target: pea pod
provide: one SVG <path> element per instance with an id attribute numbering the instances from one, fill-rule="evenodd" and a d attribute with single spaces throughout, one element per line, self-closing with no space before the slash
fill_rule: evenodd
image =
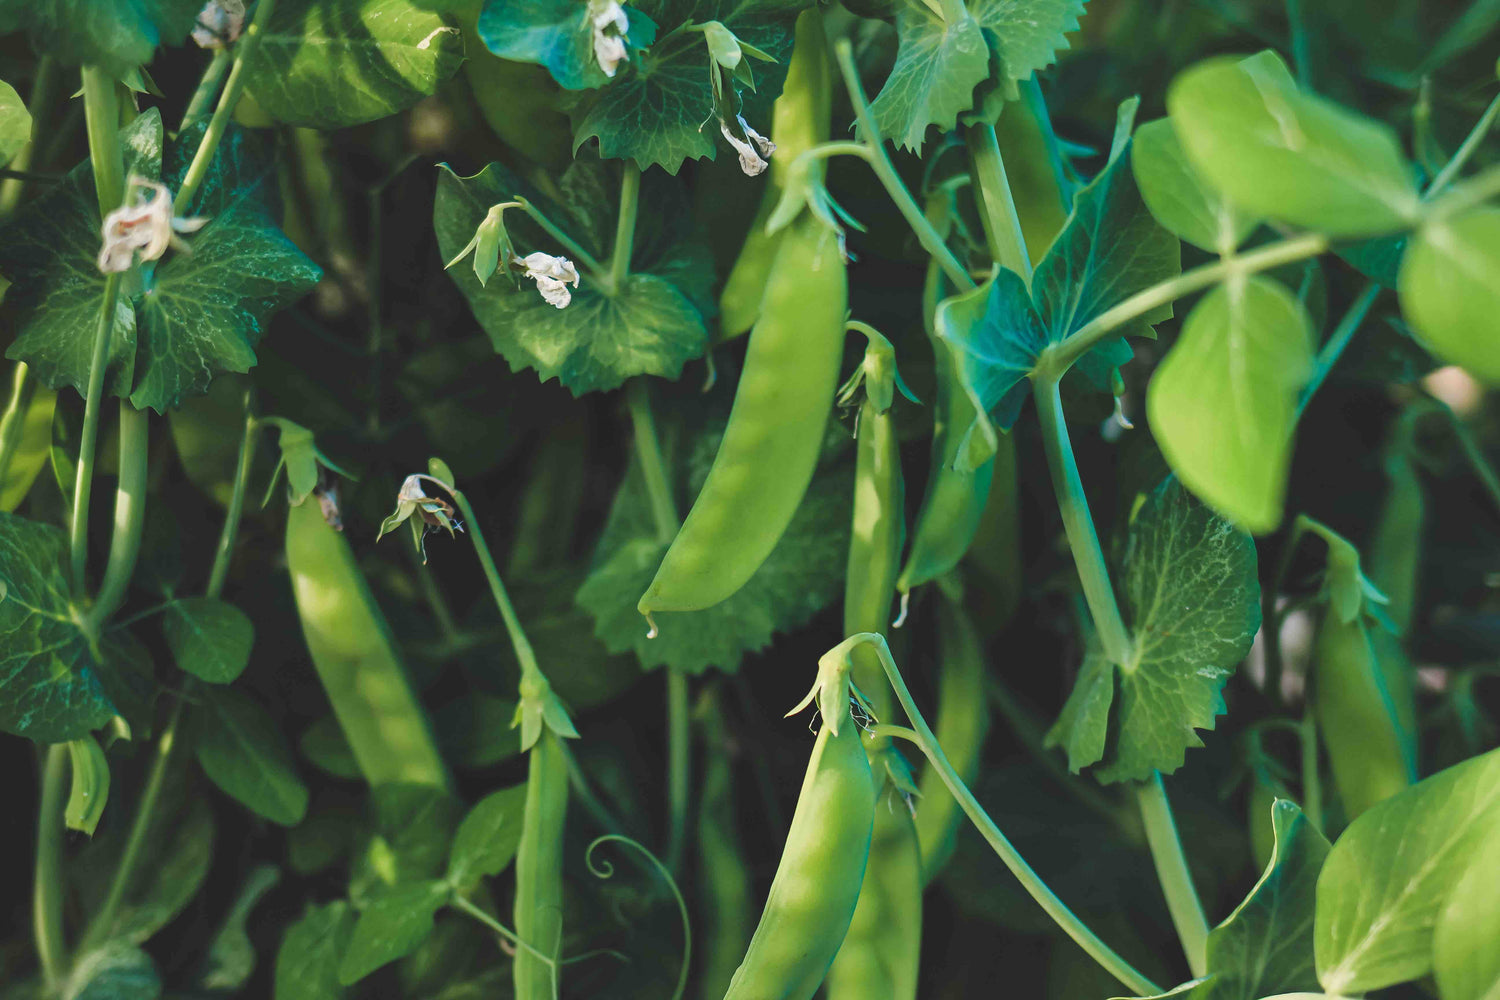
<path id="1" fill-rule="evenodd" d="M 319 503 L 309 501 L 289 508 L 286 532 L 286 555 L 305 641 L 335 714 L 364 776 L 372 785 L 399 782 L 446 786 L 449 779 L 421 708 L 410 688 L 384 616 L 374 599 L 345 537 L 326 523 Z"/>
<path id="2" fill-rule="evenodd" d="M 1421 555 L 1421 539 L 1425 517 L 1425 500 L 1421 483 L 1412 460 L 1414 426 L 1417 419 L 1429 409 L 1415 405 L 1398 419 L 1384 458 L 1388 489 L 1369 548 L 1369 576 L 1388 598 L 1385 610 L 1398 634 L 1382 630 L 1372 631 L 1372 641 L 1394 706 L 1397 722 L 1406 740 L 1415 746 L 1417 726 L 1410 662 L 1400 637 L 1409 634 L 1414 612 Z"/>
<path id="3" fill-rule="evenodd" d="M 702 490 L 638 605 L 640 612 L 697 610 L 716 604 L 736 592 L 756 571 L 780 539 L 811 481 L 833 401 L 842 349 L 848 283 L 838 234 L 805 211 L 787 228 L 779 244 L 768 281 L 763 310 L 751 334 L 744 367 L 725 434 Z"/>
<path id="4" fill-rule="evenodd" d="M 566 758 L 557 734 L 546 726 L 529 753 L 527 788 L 522 831 L 515 862 L 516 886 L 514 921 L 516 936 L 538 951 L 557 958 L 562 928 L 562 844 L 568 797 L 568 774 Z M 525 949 L 516 949 L 513 967 L 516 1000 L 554 1000 L 554 970 Z"/>
<path id="5" fill-rule="evenodd" d="M 821 11 L 815 5 L 800 14 L 796 23 L 794 48 L 782 94 L 775 100 L 771 133 L 777 149 L 770 162 L 769 176 L 757 214 L 720 295 L 720 324 L 722 338 L 734 337 L 749 330 L 757 319 L 781 234 L 767 234 L 765 225 L 780 198 L 789 166 L 801 153 L 828 139 L 831 99 L 831 74 L 826 48 Z"/>

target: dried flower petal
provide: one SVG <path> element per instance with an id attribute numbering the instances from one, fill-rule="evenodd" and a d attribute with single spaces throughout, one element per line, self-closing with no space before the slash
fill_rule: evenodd
<path id="1" fill-rule="evenodd" d="M 204 48 L 214 49 L 225 48 L 237 41 L 244 27 L 245 15 L 245 0 L 209 0 L 200 11 L 191 35 L 195 43 Z"/>
<path id="2" fill-rule="evenodd" d="M 535 252 L 524 257 L 521 262 L 525 268 L 525 277 L 536 281 L 538 290 L 545 301 L 559 309 L 566 307 L 571 301 L 571 293 L 568 288 L 569 282 L 576 288 L 580 281 L 579 273 L 571 261 L 563 257 L 556 257 L 540 252 Z"/>
<path id="3" fill-rule="evenodd" d="M 102 227 L 103 241 L 97 265 L 103 273 L 121 273 L 129 269 L 138 250 L 142 261 L 158 260 L 174 242 L 185 248 L 186 244 L 176 238 L 176 234 L 196 231 L 208 223 L 206 218 L 174 218 L 172 214 L 172 196 L 164 184 L 132 174 L 128 180 L 125 203 L 105 217 Z"/>
<path id="4" fill-rule="evenodd" d="M 769 158 L 776 148 L 774 143 L 753 130 L 742 116 L 736 116 L 737 122 L 747 138 L 742 140 L 732 133 L 727 122 L 721 121 L 721 132 L 738 153 L 741 169 L 748 176 L 757 176 L 767 168 Z"/>

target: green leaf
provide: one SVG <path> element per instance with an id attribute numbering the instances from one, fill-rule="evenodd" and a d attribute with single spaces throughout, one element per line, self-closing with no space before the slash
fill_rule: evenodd
<path id="1" fill-rule="evenodd" d="M 159 805 L 149 825 L 135 872 L 111 926 L 100 928 L 101 936 L 141 945 L 174 919 L 191 902 L 207 876 L 212 858 L 215 835 L 213 812 L 205 798 L 195 798 L 175 809 Z M 126 832 L 122 824 L 90 844 L 87 853 L 76 863 L 83 893 L 97 911 L 124 848 Z"/>
<path id="2" fill-rule="evenodd" d="M 157 1000 L 162 994 L 162 981 L 150 956 L 140 949 L 122 941 L 111 941 L 78 957 L 60 991 L 61 1000 Z"/>
<path id="3" fill-rule="evenodd" d="M 348 903 L 339 900 L 327 904 L 309 906 L 300 918 L 287 928 L 277 952 L 274 977 L 274 1000 L 337 1000 L 345 994 L 338 975 L 341 956 L 347 951 L 356 918 Z"/>
<path id="4" fill-rule="evenodd" d="M 1406 228 L 1419 217 L 1419 198 L 1397 136 L 1388 127 L 1317 96 L 1300 92 L 1280 57 L 1269 51 L 1245 59 L 1219 58 L 1205 61 L 1179 74 L 1168 90 L 1167 105 L 1178 136 L 1196 171 L 1235 205 L 1249 212 L 1337 236 L 1371 236 Z"/>
<path id="5" fill-rule="evenodd" d="M 594 33 L 588 0 L 486 0 L 479 16 L 476 31 L 488 50 L 501 58 L 545 66 L 560 86 L 573 91 L 611 84 L 612 78 L 599 67 L 594 50 Z M 625 35 L 630 49 L 645 49 L 655 40 L 655 23 L 633 7 L 625 7 L 629 25 Z M 616 72 L 627 72 L 622 65 Z"/>
<path id="6" fill-rule="evenodd" d="M 304 756 L 320 769 L 334 777 L 352 780 L 362 777 L 359 765 L 336 717 L 329 714 L 307 728 L 298 741 L 298 748 Z"/>
<path id="7" fill-rule="evenodd" d="M 214 684 L 228 684 L 237 678 L 247 665 L 254 637 L 254 627 L 247 615 L 232 605 L 209 597 L 191 597 L 172 602 L 163 614 L 162 625 L 167 644 L 179 668 L 200 679 Z"/>
<path id="8" fill-rule="evenodd" d="M 359 124 L 392 115 L 432 93 L 459 68 L 465 54 L 461 31 L 421 0 L 280 0 L 245 68 L 245 90 L 265 113 L 281 123 L 327 130 Z"/>
<path id="9" fill-rule="evenodd" d="M 1347 996 L 1418 978 L 1433 969 L 1434 929 L 1444 905 L 1500 819 L 1500 749 L 1448 768 L 1362 813 L 1342 834 L 1327 860 L 1317 885 L 1315 949 L 1319 980 L 1328 993 Z"/>
<path id="10" fill-rule="evenodd" d="M 1476 850 L 1466 873 L 1460 878 L 1444 904 L 1434 929 L 1434 972 L 1442 1000 L 1493 1000 L 1500 995 L 1500 950 L 1494 946 L 1500 939 L 1500 895 L 1495 892 L 1495 875 L 1500 872 L 1500 828 L 1493 828 L 1482 846 Z"/>
<path id="11" fill-rule="evenodd" d="M 464 893 L 483 877 L 497 875 L 509 865 L 519 846 L 525 802 L 525 783 L 489 794 L 469 812 L 459 826 L 450 851 L 446 881 L 459 891 Z"/>
<path id="12" fill-rule="evenodd" d="M 557 309 L 545 302 L 530 281 L 517 288 L 509 281 L 493 280 L 485 287 L 467 268 L 449 270 L 494 346 L 516 370 L 532 367 L 543 381 L 555 378 L 576 394 L 618 387 L 627 377 L 648 373 L 675 380 L 687 361 L 702 354 L 708 338 L 700 311 L 690 298 L 693 288 L 678 273 L 688 267 L 705 269 L 701 258 L 689 265 L 679 255 L 692 252 L 691 244 L 653 255 L 648 245 L 620 290 L 611 295 L 593 274 L 586 274 L 567 308 Z M 602 252 L 591 237 L 600 220 L 579 220 L 575 214 L 599 208 L 598 201 L 579 195 L 565 208 L 538 193 L 496 163 L 479 174 L 462 179 L 445 167 L 440 173 L 433 219 L 441 252 L 446 260 L 469 239 L 490 205 L 524 195 L 552 221 L 570 229 L 575 238 L 598 256 Z M 555 249 L 553 242 L 517 210 L 510 210 L 506 224 L 520 252 Z M 576 168 L 586 176 L 574 181 L 592 180 L 588 168 Z"/>
<path id="13" fill-rule="evenodd" d="M 899 48 L 892 71 L 871 105 L 877 128 L 900 147 L 919 152 L 929 125 L 938 125 L 940 132 L 954 129 L 959 114 L 972 107 L 974 89 L 989 73 L 989 52 L 981 26 L 970 14 L 952 25 L 919 0 L 908 0 L 899 7 L 896 18 Z"/>
<path id="14" fill-rule="evenodd" d="M 349 896 L 357 906 L 363 906 L 391 887 L 440 878 L 444 871 L 452 839 L 463 813 L 463 805 L 448 792 L 428 785 L 393 783 L 379 786 L 371 791 L 373 829 L 353 867 L 349 883 Z"/>
<path id="15" fill-rule="evenodd" d="M 16 339 L 5 353 L 8 358 L 26 362 L 36 377 L 53 389 L 69 384 L 82 395 L 87 391 L 94 341 L 103 304 L 106 277 L 98 270 L 97 259 L 101 244 L 100 219 L 90 163 L 86 160 L 40 197 L 28 202 L 0 230 L 0 271 L 12 284 L 6 295 L 7 308 L 12 312 Z M 127 397 L 133 389 L 136 317 L 126 290 L 133 290 L 136 274 L 124 276 L 107 365 L 105 393 Z M 151 179 L 160 177 L 164 135 L 159 112 L 153 107 L 120 131 L 127 171 Z"/>
<path id="16" fill-rule="evenodd" d="M 1292 455 L 1299 391 L 1313 368 L 1313 346 L 1307 313 L 1295 297 L 1271 279 L 1243 275 L 1213 289 L 1191 310 L 1178 340 L 1154 374 L 1148 390 L 1147 405 L 1152 433 L 1173 471 L 1190 490 L 1229 519 L 1255 533 L 1271 532 L 1282 522 L 1284 494 Z"/>
<path id="17" fill-rule="evenodd" d="M 187 36 L 202 5 L 201 0 L 0 0 L 0 34 L 23 30 L 30 34 L 34 48 L 68 65 L 99 65 L 116 77 L 123 77 L 151 60 L 157 45 L 177 45 Z"/>
<path id="18" fill-rule="evenodd" d="M 1496 316 L 1500 314 L 1500 208 L 1484 206 L 1454 218 L 1442 219 L 1424 226 L 1406 249 L 1399 272 L 1398 285 L 1401 307 L 1408 321 L 1431 350 L 1446 361 L 1459 365 L 1487 384 L 1500 386 L 1500 333 L 1496 327 Z"/>
<path id="19" fill-rule="evenodd" d="M 383 965 L 408 955 L 432 933 L 434 915 L 451 897 L 453 890 L 445 881 L 426 881 L 391 889 L 371 902 L 360 915 L 338 969 L 338 982 L 350 986 Z"/>
<path id="20" fill-rule="evenodd" d="M 204 989 L 232 991 L 240 989 L 252 973 L 256 962 L 256 951 L 245 926 L 256 904 L 280 881 L 280 871 L 274 865 L 262 864 L 251 870 L 230 910 L 209 948 L 206 970 L 199 983 Z"/>
<path id="21" fill-rule="evenodd" d="M 9 163 L 31 140 L 33 124 L 32 119 L 22 99 L 10 84 L 0 81 L 0 168 Z"/>
<path id="22" fill-rule="evenodd" d="M 1187 160 L 1170 119 L 1163 118 L 1142 125 L 1135 132 L 1132 159 L 1134 175 L 1143 199 L 1157 221 L 1174 235 L 1203 249 L 1223 254 L 1234 250 L 1257 226 L 1258 220 L 1239 212 L 1201 179 Z"/>
<path id="23" fill-rule="evenodd" d="M 295 826 L 306 812 L 309 792 L 296 772 L 291 753 L 275 722 L 258 702 L 228 687 L 205 689 L 204 721 L 196 748 L 198 763 L 216 786 L 254 812 L 283 826 Z"/>

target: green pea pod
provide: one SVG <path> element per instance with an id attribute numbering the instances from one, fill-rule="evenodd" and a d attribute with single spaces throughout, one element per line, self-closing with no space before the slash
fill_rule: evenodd
<path id="1" fill-rule="evenodd" d="M 735 811 L 732 767 L 722 717 L 717 700 L 717 688 L 704 691 L 696 712 L 705 750 L 697 825 L 697 846 L 703 914 L 704 958 L 700 980 L 702 997 L 718 1000 L 725 993 L 751 936 L 751 875 L 742 854 Z"/>
<path id="2" fill-rule="evenodd" d="M 65 810 L 65 822 L 68 829 L 81 831 L 92 837 L 107 805 L 111 781 L 108 762 L 102 749 L 90 733 L 67 744 L 70 753 L 71 767 L 70 795 Z"/>
<path id="3" fill-rule="evenodd" d="M 853 724 L 846 703 L 835 734 L 833 721 L 826 717 L 813 749 L 784 849 L 762 916 L 744 958 L 732 980 L 724 1000 L 809 1000 L 822 982 L 851 924 L 869 855 L 876 803 L 876 787 L 858 727 Z"/>
<path id="4" fill-rule="evenodd" d="M 749 330 L 758 317 L 781 233 L 767 234 L 766 223 L 779 200 L 790 164 L 803 152 L 828 139 L 831 101 L 831 76 L 821 12 L 816 5 L 800 13 L 796 23 L 794 48 L 782 94 L 775 100 L 771 133 L 776 146 L 759 209 L 720 296 L 721 337 L 728 340 Z"/>
<path id="5" fill-rule="evenodd" d="M 1371 636 L 1402 733 L 1409 744 L 1416 746 L 1417 722 L 1410 662 L 1400 636 L 1408 636 L 1413 618 L 1421 556 L 1421 539 L 1425 517 L 1425 501 L 1419 477 L 1411 459 L 1414 423 L 1420 412 L 1412 411 L 1397 421 L 1396 432 L 1384 458 L 1388 489 L 1369 550 L 1369 578 L 1389 599 L 1384 609 L 1399 633 L 1394 635 L 1382 629 L 1373 631 Z"/>
<path id="6" fill-rule="evenodd" d="M 811 481 L 832 406 L 841 356 L 848 286 L 838 234 L 805 212 L 788 227 L 778 247 L 768 282 L 763 312 L 751 334 L 744 367 L 725 434 L 702 490 L 638 605 L 640 612 L 697 610 L 714 605 L 736 592 L 756 571 L 778 542 Z"/>
<path id="7" fill-rule="evenodd" d="M 521 836 L 515 862 L 516 890 L 513 920 L 517 936 L 537 951 L 556 959 L 560 950 L 562 927 L 562 887 L 563 837 L 568 798 L 568 774 L 566 758 L 558 736 L 546 726 L 529 754 L 527 789 Z M 516 949 L 513 967 L 516 1000 L 554 1000 L 554 969 L 524 949 Z"/>
<path id="8" fill-rule="evenodd" d="M 372 785 L 400 782 L 446 787 L 449 779 L 423 712 L 410 687 L 383 614 L 374 599 L 345 537 L 328 525 L 317 501 L 289 507 L 286 532 L 286 555 L 305 641 L 335 714 L 366 780 Z"/>
<path id="9" fill-rule="evenodd" d="M 9 405 L 0 419 L 0 511 L 13 512 L 24 499 L 50 457 L 53 418 L 56 396 L 54 391 L 41 384 L 23 363 L 17 362 L 13 377 L 13 391 Z"/>
<path id="10" fill-rule="evenodd" d="M 940 670 L 935 734 L 957 772 L 967 782 L 974 778 L 988 727 L 989 719 L 984 688 L 984 664 L 981 644 L 976 629 L 958 599 L 941 590 L 942 598 L 938 604 Z M 936 876 L 952 853 L 956 832 L 962 816 L 955 800 L 934 770 L 928 767 L 922 774 L 915 823 L 921 848 L 923 876 L 928 883 Z"/>

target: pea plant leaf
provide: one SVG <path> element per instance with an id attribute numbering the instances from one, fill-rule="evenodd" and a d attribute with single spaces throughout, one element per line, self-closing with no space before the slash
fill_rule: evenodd
<path id="1" fill-rule="evenodd" d="M 280 881 L 280 871 L 275 865 L 263 864 L 251 870 L 209 948 L 206 961 L 207 967 L 199 982 L 204 989 L 233 991 L 241 988 L 254 970 L 257 953 L 246 926 L 253 910 L 262 899 Z"/>
<path id="2" fill-rule="evenodd" d="M 715 158 L 720 144 L 711 81 L 711 57 L 699 32 L 679 33 L 666 42 L 666 38 L 689 21 L 699 24 L 716 19 L 737 37 L 777 61 L 756 64 L 754 89 L 741 92 L 742 113 L 753 126 L 769 125 L 772 102 L 781 90 L 792 48 L 794 20 L 806 3 L 802 0 L 643 0 L 630 4 L 656 24 L 656 49 L 633 56 L 630 70 L 623 68 L 608 85 L 582 95 L 571 110 L 575 152 L 591 139 L 598 139 L 600 157 L 632 159 L 644 170 L 654 164 L 675 175 L 686 159 Z"/>
<path id="3" fill-rule="evenodd" d="M 1260 622 L 1259 588 L 1253 539 L 1193 498 L 1175 478 L 1169 477 L 1146 498 L 1129 525 L 1123 568 L 1123 587 L 1131 635 L 1131 652 L 1125 664 L 1110 664 L 1100 656 L 1089 658 L 1058 721 L 1047 735 L 1048 744 L 1068 748 L 1073 771 L 1097 764 L 1094 774 L 1102 782 L 1144 780 L 1154 771 L 1169 773 L 1182 765 L 1187 748 L 1202 745 L 1195 729 L 1209 729 L 1224 706 L 1220 691 L 1234 667 L 1247 652 Z"/>
<path id="4" fill-rule="evenodd" d="M 586 274 L 568 306 L 559 310 L 545 301 L 529 281 L 518 287 L 498 276 L 483 286 L 469 268 L 455 267 L 449 270 L 494 346 L 515 369 L 533 368 L 543 381 L 556 378 L 575 394 L 618 387 L 628 377 L 647 373 L 675 379 L 687 361 L 703 353 L 708 337 L 701 313 L 677 278 L 686 265 L 675 255 L 692 252 L 691 243 L 654 257 L 643 254 L 622 286 L 610 293 L 591 272 Z M 462 179 L 445 167 L 440 171 L 433 219 L 441 252 L 448 260 L 468 242 L 490 206 L 522 194 L 552 220 L 565 226 L 585 249 L 599 256 L 604 251 L 588 237 L 600 218 L 614 217 L 608 203 L 577 196 L 565 207 L 540 194 L 496 163 L 479 174 Z M 517 209 L 506 213 L 506 226 L 519 252 L 562 250 Z M 597 166 L 574 169 L 603 170 Z"/>
<path id="5" fill-rule="evenodd" d="M 424 881 L 392 888 L 370 902 L 359 917 L 338 968 L 338 981 L 344 985 L 352 985 L 381 966 L 408 955 L 432 933 L 434 916 L 452 895 L 452 887 L 441 881 Z"/>
<path id="6" fill-rule="evenodd" d="M 1077 195 L 1069 220 L 1036 269 L 1029 297 L 1020 277 L 1002 270 L 978 289 L 949 298 L 939 305 L 936 315 L 936 333 L 952 347 L 956 371 L 978 410 L 1003 431 L 1013 426 L 1031 386 L 1028 379 L 1044 347 L 1065 341 L 1098 315 L 1139 291 L 1177 275 L 1181 267 L 1178 241 L 1155 221 L 1140 195 L 1131 172 L 1132 142 L 1120 142 L 1106 168 Z M 1154 324 L 1171 316 L 1170 305 L 1153 310 L 1124 326 L 1079 363 L 1080 370 L 1097 388 L 1107 388 L 1109 371 L 1131 357 L 1124 336 L 1154 336 Z"/>
<path id="7" fill-rule="evenodd" d="M 1157 221 L 1174 235 L 1203 249 L 1223 254 L 1233 250 L 1256 228 L 1258 220 L 1238 210 L 1199 177 L 1187 159 L 1170 119 L 1164 118 L 1141 125 L 1133 135 L 1132 170 L 1143 200 Z"/>
<path id="8" fill-rule="evenodd" d="M 263 111 L 281 123 L 323 129 L 347 127 L 385 117 L 411 106 L 455 73 L 465 57 L 461 30 L 421 0 L 279 0 L 246 69 L 245 89 Z"/>
<path id="9" fill-rule="evenodd" d="M 1435 927 L 1450 895 L 1500 821 L 1500 750 L 1494 750 L 1448 768 L 1369 808 L 1350 824 L 1334 846 L 1319 878 L 1316 893 L 1315 955 L 1319 981 L 1327 993 L 1348 996 L 1421 977 L 1433 969 Z"/>
<path id="10" fill-rule="evenodd" d="M 1174 472 L 1190 490 L 1229 519 L 1258 534 L 1272 531 L 1280 524 L 1293 444 L 1299 392 L 1313 368 L 1313 346 L 1307 313 L 1299 301 L 1275 281 L 1257 276 L 1238 276 L 1215 288 L 1194 307 L 1184 324 L 1181 336 L 1156 371 L 1148 388 L 1147 405 L 1153 436 Z"/>
<path id="11" fill-rule="evenodd" d="M 472 808 L 459 825 L 450 851 L 446 881 L 458 891 L 467 891 L 483 877 L 497 875 L 512 861 L 519 846 L 527 787 L 523 784 L 491 793 Z"/>
<path id="12" fill-rule="evenodd" d="M 197 0 L 0 0 L 0 33 L 27 30 L 35 48 L 68 65 L 99 65 L 115 77 L 123 77 L 151 60 L 158 45 L 177 45 L 185 39 L 203 5 Z"/>
<path id="13" fill-rule="evenodd" d="M 1434 973 L 1442 1000 L 1487 1000 L 1500 994 L 1500 951 L 1492 946 L 1500 937 L 1500 899 L 1494 891 L 1494 874 L 1500 871 L 1500 829 L 1492 829 L 1484 844 L 1475 851 L 1467 872 L 1461 876 L 1444 904 L 1434 929 L 1433 949 Z"/>
<path id="14" fill-rule="evenodd" d="M 0 167 L 8 164 L 31 139 L 33 126 L 32 118 L 20 96 L 10 84 L 0 81 Z"/>
<path id="15" fill-rule="evenodd" d="M 1224 57 L 1208 60 L 1181 73 L 1168 89 L 1167 106 L 1179 140 L 1196 170 L 1234 204 L 1251 213 L 1339 236 L 1373 236 L 1406 228 L 1418 217 L 1419 201 L 1412 174 L 1395 133 L 1389 127 L 1299 89 L 1280 57 L 1270 50 L 1244 59 Z"/>
<path id="16" fill-rule="evenodd" d="M 209 597 L 194 597 L 173 601 L 163 613 L 162 626 L 167 645 L 180 669 L 209 683 L 228 684 L 238 677 L 247 664 L 254 636 L 254 627 L 248 616 L 232 605 Z"/>
<path id="17" fill-rule="evenodd" d="M 437 879 L 442 876 L 454 834 L 463 815 L 462 803 L 444 789 L 412 783 L 387 783 L 372 790 L 369 831 L 349 879 L 349 896 L 355 904 L 362 907 L 394 886 Z"/>
<path id="18" fill-rule="evenodd" d="M 289 926 L 283 936 L 277 951 L 274 974 L 274 995 L 277 1000 L 324 1000 L 340 997 L 343 993 L 338 975 L 341 957 L 347 950 L 357 917 L 349 904 L 341 899 L 327 904 L 309 905 L 301 917 Z"/>
<path id="19" fill-rule="evenodd" d="M 1398 287 L 1402 311 L 1423 342 L 1440 358 L 1461 366 L 1489 386 L 1500 385 L 1500 337 L 1496 333 L 1494 320 L 1500 305 L 1500 208 L 1482 207 L 1453 218 L 1439 220 L 1423 226 L 1406 250 L 1399 270 Z"/>
<path id="20" fill-rule="evenodd" d="M 162 996 L 163 983 L 153 960 L 146 952 L 124 941 L 110 941 L 79 956 L 71 968 L 66 982 L 61 985 L 59 994 L 71 1000 L 157 1000 Z"/>
<path id="21" fill-rule="evenodd" d="M 478 36 L 492 53 L 505 59 L 544 65 L 560 86 L 571 91 L 607 86 L 613 79 L 599 67 L 594 48 L 594 30 L 588 0 L 488 0 L 480 11 L 477 27 Z M 633 5 L 624 8 L 629 23 L 625 35 L 631 48 L 644 50 L 655 39 L 656 24 Z M 621 66 L 616 72 L 629 71 Z"/>
<path id="22" fill-rule="evenodd" d="M 216 687 L 204 691 L 206 716 L 196 744 L 196 757 L 205 774 L 225 793 L 258 814 L 283 826 L 295 826 L 306 812 L 309 792 L 296 771 L 291 751 L 272 718 L 259 703 L 233 689 Z"/>

